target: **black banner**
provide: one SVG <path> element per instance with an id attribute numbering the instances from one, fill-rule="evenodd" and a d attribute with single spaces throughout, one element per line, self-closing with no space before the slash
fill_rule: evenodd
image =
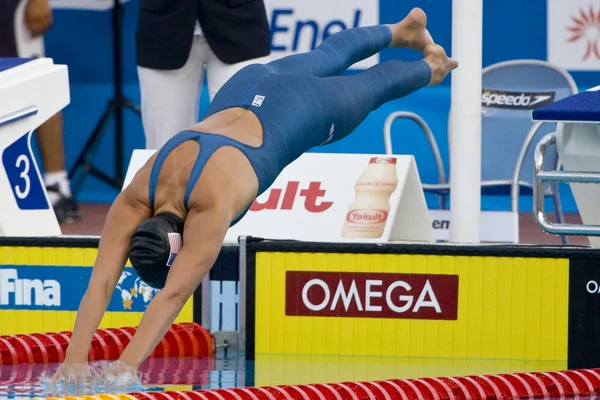
<path id="1" fill-rule="evenodd" d="M 489 107 L 520 110 L 531 110 L 553 102 L 556 94 L 555 92 L 514 92 L 486 89 L 482 89 L 482 107 Z"/>
<path id="2" fill-rule="evenodd" d="M 579 259 L 574 257 L 570 259 L 569 276 L 569 318 L 568 341 L 568 369 L 591 368 L 596 368 L 600 366 L 600 260 L 586 259 Z"/>

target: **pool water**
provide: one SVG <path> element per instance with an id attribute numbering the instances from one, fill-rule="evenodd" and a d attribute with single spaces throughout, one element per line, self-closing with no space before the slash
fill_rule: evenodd
<path id="1" fill-rule="evenodd" d="M 0 399 L 21 399 L 102 393 L 124 393 L 138 391 L 181 391 L 258 386 L 386 380 L 391 379 L 409 379 L 422 377 L 457 376 L 555 370 L 566 370 L 566 363 L 549 361 L 540 362 L 480 360 L 427 359 L 384 357 L 367 357 L 276 355 L 260 356 L 256 361 L 247 361 L 242 355 L 236 354 L 225 357 L 221 353 L 217 357 L 196 359 L 189 358 L 149 359 L 140 367 L 142 386 L 126 388 L 106 388 L 97 386 L 54 391 L 48 391 L 42 382 L 42 376 L 51 376 L 59 364 L 32 364 L 0 366 Z"/>

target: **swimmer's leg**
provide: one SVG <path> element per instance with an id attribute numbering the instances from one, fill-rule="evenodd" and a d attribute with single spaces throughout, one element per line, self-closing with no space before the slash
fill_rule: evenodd
<path id="1" fill-rule="evenodd" d="M 344 138 L 354 131 L 370 112 L 375 110 L 386 102 L 406 96 L 430 84 L 432 80 L 432 70 L 429 64 L 424 61 L 405 62 L 399 61 L 388 61 L 379 64 L 357 75 L 325 78 L 322 82 L 328 94 L 321 102 L 321 106 L 326 107 L 327 115 L 331 116 L 331 120 L 325 124 L 326 131 L 334 123 L 333 135 L 329 132 L 322 132 L 327 139 L 321 144 L 328 144 Z"/>
<path id="2" fill-rule="evenodd" d="M 288 56 L 267 64 L 277 72 L 307 74 L 319 77 L 326 77 L 340 75 L 352 65 L 375 54 L 388 47 L 406 47 L 421 51 L 429 44 L 433 42 L 426 28 L 427 19 L 425 13 L 420 9 L 414 8 L 406 18 L 396 24 L 365 27 L 350 29 L 339 32 L 331 36 L 321 43 L 315 50 L 305 53 Z"/>
<path id="3" fill-rule="evenodd" d="M 376 54 L 390 45 L 392 38 L 392 33 L 389 27 L 381 25 L 344 30 L 329 37 L 312 51 L 306 53 L 291 55 L 266 64 L 277 72 L 307 74 L 319 77 L 323 77 L 339 75 L 355 63 Z"/>
<path id="4" fill-rule="evenodd" d="M 286 145 L 290 150 L 290 162 L 312 147 L 334 142 L 347 136 L 373 111 L 386 102 L 406 96 L 423 87 L 439 83 L 459 64 L 454 60 L 450 59 L 439 45 L 431 44 L 426 47 L 424 60 L 411 62 L 393 61 L 383 62 L 357 75 L 320 78 L 306 75 L 292 74 L 282 74 L 269 81 L 261 93 L 266 98 L 261 107 L 255 107 L 254 110 L 261 120 L 266 135 L 275 132 L 279 135 L 285 135 Z"/>

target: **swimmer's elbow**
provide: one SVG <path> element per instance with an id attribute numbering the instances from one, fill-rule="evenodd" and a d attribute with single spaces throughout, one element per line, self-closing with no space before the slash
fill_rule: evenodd
<path id="1" fill-rule="evenodd" d="M 175 308 L 179 310 L 183 308 L 189 299 L 191 295 L 178 291 L 172 290 L 168 290 L 166 286 L 161 292 L 164 301 L 171 305 L 174 309 Z"/>
<path id="2" fill-rule="evenodd" d="M 88 285 L 87 289 L 85 293 L 85 297 L 91 299 L 94 303 L 106 305 L 107 306 L 111 299 L 115 288 L 107 281 L 91 280 Z"/>
<path id="3" fill-rule="evenodd" d="M 190 298 L 208 271 L 206 268 L 181 268 L 177 269 L 172 269 L 169 273 L 165 287 L 160 291 L 159 295 L 166 301 L 181 308 L 183 307 Z"/>

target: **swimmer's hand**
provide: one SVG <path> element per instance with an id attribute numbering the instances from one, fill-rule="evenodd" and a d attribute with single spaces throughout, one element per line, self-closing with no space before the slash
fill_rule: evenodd
<path id="1" fill-rule="evenodd" d="M 77 385 L 75 386 L 91 384 L 93 375 L 92 371 L 87 362 L 82 362 L 72 363 L 66 362 L 61 364 L 53 376 L 48 382 L 48 386 L 56 386 L 60 385 L 64 386 L 69 385 Z"/>
<path id="2" fill-rule="evenodd" d="M 102 385 L 106 388 L 107 387 L 132 388 L 141 385 L 141 378 L 138 374 L 137 368 L 124 362 L 119 360 L 106 365 L 104 367 L 97 378 Z"/>

